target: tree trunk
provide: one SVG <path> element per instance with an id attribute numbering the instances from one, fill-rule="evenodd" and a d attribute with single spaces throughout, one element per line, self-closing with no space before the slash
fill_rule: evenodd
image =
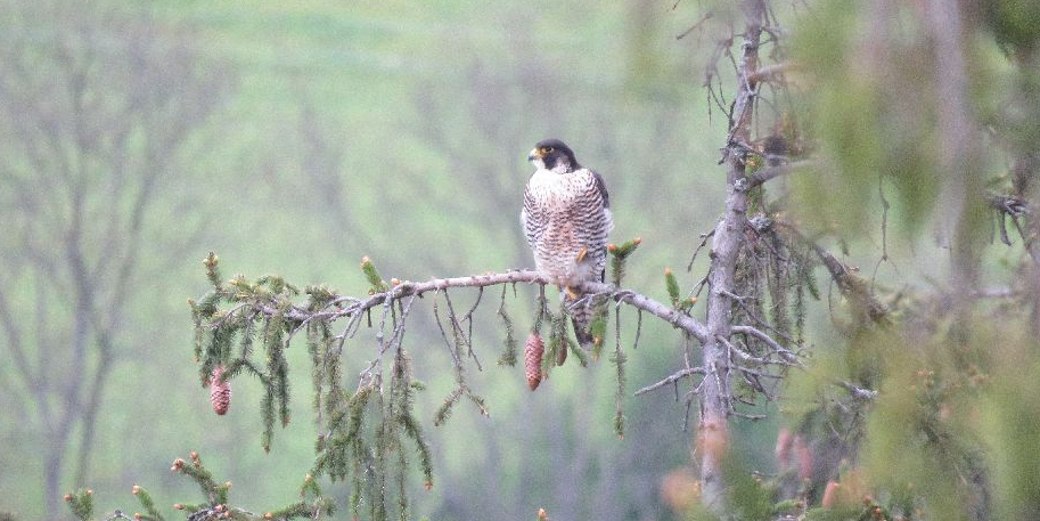
<path id="1" fill-rule="evenodd" d="M 733 105 L 725 159 L 727 166 L 727 195 L 723 217 L 716 227 L 713 237 L 707 324 L 710 339 L 702 346 L 704 374 L 696 447 L 700 460 L 702 503 L 717 514 L 725 509 L 725 485 L 723 477 L 723 461 L 728 443 L 728 417 L 731 410 L 730 397 L 730 365 L 726 347 L 732 325 L 732 312 L 736 265 L 744 239 L 747 205 L 747 196 L 743 186 L 745 182 L 745 145 L 749 142 L 751 118 L 753 113 L 755 86 L 751 77 L 758 67 L 758 47 L 762 23 L 766 10 L 762 0 L 746 0 L 743 5 L 746 23 L 741 58 L 737 73 L 738 92 Z"/>
<path id="2" fill-rule="evenodd" d="M 61 485 L 60 481 L 64 459 L 65 449 L 65 444 L 56 438 L 52 432 L 51 439 L 51 447 L 48 448 L 45 458 L 44 478 L 44 502 L 46 515 L 48 519 L 59 519 L 59 510 L 61 506 L 59 499 L 61 495 L 60 489 Z"/>

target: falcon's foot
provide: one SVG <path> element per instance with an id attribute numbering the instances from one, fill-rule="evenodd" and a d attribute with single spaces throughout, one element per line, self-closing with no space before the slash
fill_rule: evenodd
<path id="1" fill-rule="evenodd" d="M 580 293 L 578 292 L 577 288 L 569 286 L 564 287 L 568 300 L 576 300 L 580 297 Z"/>
<path id="2" fill-rule="evenodd" d="M 588 252 L 588 248 L 584 246 L 579 250 L 579 251 L 576 256 L 576 262 L 580 263 L 581 262 L 587 257 Z"/>

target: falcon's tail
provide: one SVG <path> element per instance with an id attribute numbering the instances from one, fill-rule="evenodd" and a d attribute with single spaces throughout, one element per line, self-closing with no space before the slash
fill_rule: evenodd
<path id="1" fill-rule="evenodd" d="M 569 291 L 565 291 L 563 294 L 564 301 L 567 312 L 571 315 L 574 332 L 579 344 L 583 349 L 588 350 L 592 349 L 597 343 L 602 341 L 602 339 L 598 339 L 592 329 L 593 324 L 600 311 L 599 306 L 591 305 L 587 300 L 583 299 L 583 295 L 575 295 L 573 299 Z"/>
<path id="2" fill-rule="evenodd" d="M 581 322 L 578 318 L 572 318 L 572 323 L 574 330 L 574 332 L 579 344 L 583 349 L 588 350 L 592 349 L 595 344 L 595 339 L 593 335 L 589 330 L 590 324 Z"/>

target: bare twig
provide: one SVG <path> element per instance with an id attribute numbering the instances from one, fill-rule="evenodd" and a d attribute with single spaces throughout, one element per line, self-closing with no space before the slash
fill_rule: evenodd
<path id="1" fill-rule="evenodd" d="M 862 388 L 846 381 L 839 381 L 835 384 L 847 390 L 854 398 L 862 400 L 872 400 L 876 398 L 879 391 Z"/>
<path id="2" fill-rule="evenodd" d="M 811 166 L 816 162 L 809 160 L 803 160 L 792 163 L 784 163 L 765 167 L 751 175 L 747 176 L 745 182 L 740 188 L 745 191 L 763 184 L 775 178 L 787 175 L 799 169 Z"/>
<path id="3" fill-rule="evenodd" d="M 720 337 L 718 340 L 731 354 L 735 354 L 741 361 L 748 362 L 762 366 L 769 365 L 781 365 L 779 366 L 793 365 L 792 363 L 783 361 L 766 359 L 768 358 L 757 357 L 738 347 L 728 340 Z"/>
<path id="4" fill-rule="evenodd" d="M 801 363 L 797 360 L 797 356 L 790 350 L 785 348 L 770 336 L 752 326 L 744 325 L 739 325 L 731 327 L 731 332 L 737 334 L 745 334 L 753 336 L 764 342 L 768 345 L 776 352 L 789 362 L 801 366 Z"/>
<path id="5" fill-rule="evenodd" d="M 692 367 L 680 370 L 660 381 L 642 388 L 634 393 L 636 396 L 656 390 L 667 385 L 673 384 L 684 378 L 694 375 L 705 375 L 705 371 L 703 367 Z"/>
<path id="6" fill-rule="evenodd" d="M 713 12 L 708 12 L 704 15 L 695 23 L 691 27 L 684 31 L 680 34 L 676 36 L 676 40 L 681 40 L 692 32 L 696 30 L 701 27 L 703 23 L 713 17 Z M 678 0 L 674 6 L 673 4 L 673 11 L 678 4 Z"/>
<path id="7" fill-rule="evenodd" d="M 973 298 L 986 299 L 1009 299 L 1016 298 L 1022 295 L 1023 291 L 1008 287 L 991 287 L 989 288 L 983 288 L 973 291 L 972 296 Z"/>
<path id="8" fill-rule="evenodd" d="M 701 242 L 695 250 L 687 267 L 688 272 L 692 270 L 695 261 L 698 255 L 702 249 L 706 246 L 708 241 L 714 234 L 714 229 L 709 232 L 701 234 Z"/>
<path id="9" fill-rule="evenodd" d="M 444 328 L 438 309 L 437 301 L 435 299 L 433 306 L 433 312 L 436 323 L 451 357 L 455 368 L 461 367 L 462 363 L 457 347 L 448 336 Z"/>
<path id="10" fill-rule="evenodd" d="M 748 79 L 749 83 L 754 84 L 761 82 L 782 79 L 787 72 L 799 68 L 797 64 L 788 62 L 775 64 L 763 67 L 748 75 Z"/>

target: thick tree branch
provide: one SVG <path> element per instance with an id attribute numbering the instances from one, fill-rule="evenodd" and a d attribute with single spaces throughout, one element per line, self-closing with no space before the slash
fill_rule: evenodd
<path id="1" fill-rule="evenodd" d="M 288 319 L 301 322 L 301 328 L 305 323 L 315 320 L 344 318 L 350 316 L 357 316 L 373 308 L 411 296 L 421 297 L 427 293 L 456 288 L 481 288 L 505 284 L 522 284 L 549 285 L 554 283 L 533 270 L 517 270 L 508 272 L 456 277 L 435 278 L 425 282 L 402 281 L 384 292 L 375 293 L 364 299 L 340 297 L 332 301 L 328 307 L 316 312 L 297 306 L 287 309 L 281 309 L 272 304 L 262 304 L 258 310 L 268 316 L 278 314 Z M 618 288 L 610 284 L 600 283 L 585 283 L 582 288 L 587 298 L 597 298 L 605 295 L 617 302 L 624 303 L 661 319 L 703 343 L 708 339 L 708 328 L 700 321 L 668 305 L 631 290 Z"/>
<path id="2" fill-rule="evenodd" d="M 672 307 L 629 290 L 619 290 L 603 291 L 614 287 L 603 284 L 588 284 L 584 286 L 592 291 L 603 293 L 610 293 L 612 298 L 616 301 L 625 303 L 658 317 L 675 327 L 689 334 L 703 344 L 708 340 L 708 328 L 696 319 Z"/>

